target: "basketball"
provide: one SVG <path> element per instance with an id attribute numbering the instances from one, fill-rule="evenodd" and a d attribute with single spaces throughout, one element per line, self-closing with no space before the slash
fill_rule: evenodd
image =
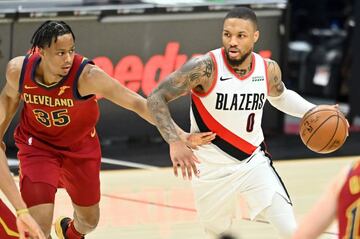
<path id="1" fill-rule="evenodd" d="M 315 107 L 304 115 L 300 123 L 300 131 L 299 133 L 303 143 L 311 150 L 315 152 L 324 154 L 334 152 L 342 146 L 346 140 L 348 133 L 348 126 L 347 121 L 343 114 L 338 110 L 333 107 L 329 106 L 322 105 Z"/>

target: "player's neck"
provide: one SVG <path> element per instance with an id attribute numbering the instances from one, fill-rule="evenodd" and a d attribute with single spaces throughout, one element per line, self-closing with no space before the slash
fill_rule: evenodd
<path id="1" fill-rule="evenodd" d="M 35 80 L 43 84 L 47 85 L 51 85 L 60 81 L 63 77 L 64 76 L 57 75 L 52 73 L 50 70 L 46 69 L 46 66 L 42 64 L 41 63 L 43 62 L 40 62 L 39 66 L 36 71 L 36 73 Z"/>
<path id="2" fill-rule="evenodd" d="M 237 66 L 232 66 L 232 67 L 237 74 L 238 76 L 242 77 L 249 73 L 251 71 L 252 67 L 252 54 L 250 54 L 244 61 L 243 63 Z"/>

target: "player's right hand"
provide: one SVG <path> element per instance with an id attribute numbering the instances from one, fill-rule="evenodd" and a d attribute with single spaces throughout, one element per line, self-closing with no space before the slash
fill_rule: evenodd
<path id="1" fill-rule="evenodd" d="M 28 235 L 30 235 L 30 238 L 35 239 L 46 239 L 46 238 L 43 232 L 39 226 L 29 213 L 25 213 L 18 216 L 16 222 L 20 237 L 20 239 L 24 239 L 28 238 Z"/>
<path id="2" fill-rule="evenodd" d="M 200 163 L 200 162 L 193 153 L 185 144 L 185 143 L 180 140 L 178 141 L 172 142 L 169 144 L 170 148 L 170 155 L 173 166 L 173 168 L 175 176 L 178 176 L 178 168 L 180 168 L 182 173 L 183 179 L 185 180 L 188 178 L 190 181 L 192 178 L 192 174 L 197 175 L 197 168 L 195 163 Z"/>
<path id="3" fill-rule="evenodd" d="M 198 147 L 199 146 L 209 144 L 215 139 L 216 135 L 215 133 L 211 132 L 199 132 L 197 133 L 192 133 L 187 135 L 186 140 L 184 143 L 189 147 L 193 149 L 197 149 Z"/>

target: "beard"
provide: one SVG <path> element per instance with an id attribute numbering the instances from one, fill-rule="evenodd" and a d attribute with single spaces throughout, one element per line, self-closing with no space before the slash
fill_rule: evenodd
<path id="1" fill-rule="evenodd" d="M 224 51 L 227 53 L 225 54 L 228 62 L 231 66 L 235 67 L 241 65 L 247 58 L 252 52 L 252 49 L 250 49 L 250 50 L 240 57 L 240 59 L 231 59 L 229 55 L 228 51 Z"/>

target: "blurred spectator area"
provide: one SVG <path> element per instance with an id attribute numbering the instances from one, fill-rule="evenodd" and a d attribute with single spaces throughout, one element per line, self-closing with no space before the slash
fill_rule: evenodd
<path id="1" fill-rule="evenodd" d="M 348 95 L 347 82 L 349 75 L 349 69 L 351 62 L 349 48 L 349 44 L 354 25 L 353 16 L 353 0 L 347 0 L 340 1 L 336 0 L 320 0 L 315 2 L 310 0 L 292 0 L 289 4 L 291 15 L 290 20 L 288 52 L 288 72 L 287 85 L 305 95 L 331 99 L 342 102 L 348 102 Z"/>
<path id="2" fill-rule="evenodd" d="M 288 87 L 297 91 L 305 97 L 316 103 L 329 104 L 339 103 L 341 109 L 347 116 L 352 125 L 351 130 L 356 131 L 360 130 L 359 108 L 354 102 L 360 102 L 360 95 L 353 89 L 359 89 L 360 85 L 360 81 L 355 81 L 353 77 L 358 76 L 359 66 L 353 65 L 354 59 L 356 52 L 356 45 L 360 41 L 354 38 L 355 27 L 357 27 L 355 19 L 355 0 L 321 0 L 317 1 L 305 0 L 291 0 L 288 5 L 290 15 L 289 18 L 289 38 L 284 81 Z M 297 132 L 298 119 L 285 116 L 284 128 L 286 133 Z"/>

